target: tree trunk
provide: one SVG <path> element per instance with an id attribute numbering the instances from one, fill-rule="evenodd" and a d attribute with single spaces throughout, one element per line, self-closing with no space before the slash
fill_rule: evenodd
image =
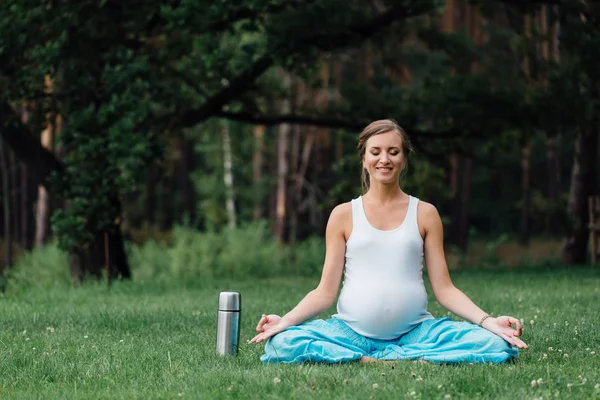
<path id="1" fill-rule="evenodd" d="M 278 126 L 277 149 L 277 185 L 275 211 L 275 219 L 274 234 L 282 244 L 285 238 L 287 211 L 287 182 L 289 166 L 288 156 L 291 125 L 286 123 Z M 284 100 L 284 102 L 289 103 L 289 100 Z"/>
<path id="2" fill-rule="evenodd" d="M 342 78 L 342 62 L 338 59 L 332 66 L 334 75 L 333 80 L 335 87 L 333 98 L 333 102 L 338 106 L 341 104 Z M 336 136 L 335 151 L 335 155 L 336 161 L 341 160 L 344 154 L 343 135 L 345 134 L 341 131 L 338 131 Z"/>
<path id="3" fill-rule="evenodd" d="M 236 215 L 234 193 L 234 185 L 231 148 L 231 141 L 229 131 L 229 122 L 223 121 L 221 124 L 221 128 L 220 132 L 222 141 L 224 170 L 224 181 L 226 192 L 226 207 L 228 219 L 228 224 L 229 228 L 234 229 L 236 228 Z"/>
<path id="4" fill-rule="evenodd" d="M 522 171 L 522 202 L 521 215 L 520 244 L 527 246 L 529 244 L 530 234 L 531 185 L 530 180 L 530 156 L 531 144 L 528 140 L 527 143 L 523 146 L 522 151 L 521 163 Z"/>
<path id="5" fill-rule="evenodd" d="M 21 218 L 20 225 L 21 239 L 20 237 L 21 247 L 25 250 L 29 250 L 33 247 L 31 245 L 29 224 L 31 208 L 30 205 L 30 189 L 28 173 L 28 167 L 23 163 L 19 163 L 21 174 L 20 173 L 21 185 L 21 197 L 20 201 L 22 205 L 21 210 Z"/>
<path id="6" fill-rule="evenodd" d="M 548 196 L 550 200 L 553 204 L 557 204 L 559 200 L 559 187 L 560 181 L 557 157 L 556 154 L 556 136 L 548 136 L 546 139 L 547 172 L 548 188 Z"/>
<path id="7" fill-rule="evenodd" d="M 151 168 L 146 177 L 145 193 L 144 212 L 146 222 L 151 225 L 155 224 L 156 220 L 156 209 L 157 205 L 156 196 L 156 176 L 154 170 Z"/>
<path id="8" fill-rule="evenodd" d="M 522 200 L 520 232 L 519 243 L 525 246 L 529 245 L 530 234 L 531 210 L 530 157 L 532 128 L 527 120 L 523 129 L 523 143 L 521 151 L 522 183 Z M 529 51 L 531 44 L 532 17 L 528 13 L 524 17 L 524 33 L 527 45 L 527 50 L 524 57 L 522 67 L 524 72 L 527 85 L 529 85 L 531 80 L 530 71 L 530 62 Z M 530 100 L 527 94 L 525 96 L 525 104 L 529 104 Z"/>
<path id="9" fill-rule="evenodd" d="M 196 206 L 194 186 L 191 175 L 194 170 L 195 166 L 194 141 L 186 137 L 182 137 L 180 140 L 180 167 L 180 183 L 182 194 L 183 204 L 183 208 L 189 219 L 189 222 L 193 225 L 197 224 L 196 217 Z"/>
<path id="10" fill-rule="evenodd" d="M 17 243 L 21 236 L 20 227 L 20 216 L 23 206 L 20 202 L 21 192 L 24 189 L 19 185 L 20 181 L 20 164 L 17 160 L 12 150 L 9 154 L 9 165 L 11 188 L 10 195 L 11 193 L 11 215 L 14 217 L 11 219 L 13 235 L 12 236 Z"/>
<path id="11" fill-rule="evenodd" d="M 262 179 L 263 157 L 264 149 L 264 137 L 266 129 L 265 125 L 256 125 L 253 129 L 254 140 L 253 163 L 253 176 L 254 196 L 253 215 L 253 219 L 256 220 L 263 218 L 263 212 L 261 204 L 262 197 L 261 193 Z"/>
<path id="12" fill-rule="evenodd" d="M 460 157 L 456 154 L 449 155 L 450 175 L 451 197 L 451 220 L 449 232 L 449 242 L 461 249 L 461 231 L 460 227 L 461 221 L 461 202 L 459 186 Z M 446 0 L 446 7 L 443 14 L 441 23 L 443 32 L 447 34 L 454 34 L 455 32 L 456 8 L 456 0 Z"/>
<path id="13" fill-rule="evenodd" d="M 325 193 L 332 187 L 332 177 L 333 153 L 334 149 L 332 143 L 331 130 L 328 128 L 319 127 L 314 129 L 314 178 L 311 182 L 315 189 L 313 191 L 313 201 L 317 202 L 316 193 Z M 330 64 L 323 62 L 321 70 L 321 80 L 323 83 L 323 88 L 316 91 L 315 96 L 316 107 L 324 113 L 329 107 L 328 87 L 330 79 Z M 313 215 L 309 218 L 311 222 L 310 230 L 319 232 L 324 231 L 325 223 L 322 210 L 315 206 L 309 210 Z M 365 78 L 368 83 L 373 79 L 374 70 L 372 65 L 374 61 L 374 57 L 370 48 L 366 47 L 367 55 L 365 59 Z M 325 210 L 327 215 L 329 210 Z"/>
<path id="14" fill-rule="evenodd" d="M 556 153 L 556 131 L 554 132 L 547 132 L 546 141 L 547 171 L 547 181 L 548 197 L 552 205 L 556 207 L 559 201 L 560 180 L 558 163 Z M 548 66 L 551 59 L 558 64 L 558 39 L 557 35 L 558 27 L 556 20 L 548 27 L 548 6 L 544 4 L 541 8 L 540 17 L 541 32 L 543 36 L 542 49 L 542 58 Z M 548 221 L 547 231 L 554 231 L 555 227 L 552 221 Z M 544 76 L 544 86 L 547 86 L 548 78 L 547 72 Z"/>
<path id="15" fill-rule="evenodd" d="M 459 242 L 458 246 L 462 252 L 466 252 L 468 248 L 469 226 L 470 203 L 471 197 L 471 187 L 472 175 L 473 161 L 471 157 L 466 157 L 464 160 L 464 170 L 462 194 L 461 215 L 460 221 Z"/>
<path id="16" fill-rule="evenodd" d="M 570 231 L 563 243 L 562 256 L 563 262 L 568 265 L 583 264 L 587 262 L 587 252 L 589 237 L 589 228 L 588 197 L 597 194 L 596 179 L 596 174 L 598 139 L 597 127 L 593 130 L 580 133 L 576 140 L 568 206 L 568 213 L 571 220 Z"/>
<path id="17" fill-rule="evenodd" d="M 36 207 L 36 235 L 35 239 L 36 247 L 40 247 L 47 242 L 49 235 L 50 198 L 48 191 L 43 185 L 38 185 L 38 197 Z M 58 117 L 50 119 L 46 128 L 41 135 L 41 146 L 51 152 L 53 151 L 53 137 L 55 132 L 59 132 L 61 128 L 61 119 Z"/>
<path id="18" fill-rule="evenodd" d="M 450 170 L 451 201 L 451 221 L 450 238 L 449 242 L 460 248 L 461 241 L 460 237 L 461 205 L 461 200 L 459 186 L 459 182 L 460 160 L 458 154 L 451 154 L 449 158 Z"/>
<path id="19" fill-rule="evenodd" d="M 2 180 L 2 195 L 4 227 L 4 264 L 2 270 L 9 268 L 12 264 L 12 246 L 10 202 L 11 204 L 10 195 L 10 187 L 7 157 L 7 150 L 5 146 L 4 139 L 0 137 L 0 164 Z"/>
<path id="20" fill-rule="evenodd" d="M 158 189 L 158 202 L 157 206 L 160 211 L 158 222 L 159 229 L 164 230 L 168 230 L 173 226 L 174 220 L 174 203 L 172 194 L 176 192 L 177 188 L 174 179 L 163 179 L 159 182 Z"/>
<path id="21" fill-rule="evenodd" d="M 289 187 L 288 193 L 289 225 L 289 243 L 292 248 L 296 241 L 298 228 L 298 211 L 299 201 L 301 198 L 299 191 L 298 182 L 300 181 L 299 172 L 299 164 L 300 140 L 302 127 L 295 125 L 292 128 L 292 135 L 290 149 L 290 171 L 289 175 L 292 183 Z M 293 110 L 292 113 L 296 111 Z"/>
<path id="22" fill-rule="evenodd" d="M 289 168 L 289 159 L 288 161 L 290 141 L 291 125 L 287 123 L 279 124 L 277 136 L 277 184 L 275 204 L 275 216 L 274 233 L 280 244 L 285 241 L 287 211 L 287 183 Z M 283 71 L 282 76 L 283 86 L 287 91 L 286 98 L 281 101 L 281 113 L 286 114 L 290 113 L 291 109 L 290 88 L 291 90 L 291 77 Z"/>

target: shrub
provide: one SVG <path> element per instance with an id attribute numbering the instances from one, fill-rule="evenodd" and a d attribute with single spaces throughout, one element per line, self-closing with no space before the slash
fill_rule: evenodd
<path id="1" fill-rule="evenodd" d="M 229 229 L 223 231 L 220 250 L 216 265 L 215 276 L 222 278 L 253 277 L 263 277 L 279 275 L 283 272 L 289 272 L 291 263 L 289 250 L 285 247 L 279 247 L 277 241 L 273 238 L 265 221 L 259 221 L 233 230 Z"/>
<path id="2" fill-rule="evenodd" d="M 317 276 L 321 273 L 325 256 L 325 239 L 316 236 L 314 236 L 296 244 L 293 250 L 294 258 L 294 272 L 299 275 L 310 277 Z"/>
<path id="3" fill-rule="evenodd" d="M 291 272 L 290 250 L 284 246 L 280 248 L 272 236 L 266 222 L 262 221 L 249 224 L 236 229 L 226 229 L 219 233 L 209 232 L 200 232 L 191 228 L 178 226 L 174 228 L 168 245 L 162 245 L 152 241 L 139 246 L 131 246 L 130 257 L 135 279 L 151 279 L 166 277 L 179 279 L 192 278 L 210 279 L 215 278 L 235 278 L 275 276 Z"/>
<path id="4" fill-rule="evenodd" d="M 51 242 L 44 246 L 21 255 L 13 266 L 4 272 L 6 287 L 6 291 L 11 292 L 18 291 L 25 288 L 32 287 L 42 287 L 64 285 L 66 286 L 70 284 L 69 260 L 68 254 L 58 248 L 56 242 Z"/>
<path id="5" fill-rule="evenodd" d="M 170 277 L 170 268 L 171 258 L 168 250 L 168 246 L 151 239 L 140 245 L 135 245 L 131 243 L 127 243 L 127 251 L 132 272 L 134 279 L 144 281 L 148 280 L 161 279 Z"/>

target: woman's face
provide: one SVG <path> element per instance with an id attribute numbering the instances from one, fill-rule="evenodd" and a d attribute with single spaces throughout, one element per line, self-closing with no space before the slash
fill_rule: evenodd
<path id="1" fill-rule="evenodd" d="M 394 183 L 398 181 L 400 174 L 405 166 L 404 157 L 402 150 L 402 138 L 396 131 L 390 131 L 381 134 L 375 135 L 369 138 L 366 143 L 366 150 L 363 159 L 363 166 L 369 174 L 372 181 L 376 181 L 382 183 Z"/>

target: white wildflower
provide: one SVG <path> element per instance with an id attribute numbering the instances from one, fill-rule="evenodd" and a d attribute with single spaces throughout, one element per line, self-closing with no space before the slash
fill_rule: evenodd
<path id="1" fill-rule="evenodd" d="M 281 383 L 281 379 L 277 377 L 276 376 L 273 380 L 274 384 L 276 384 L 276 385 Z"/>
<path id="2" fill-rule="evenodd" d="M 379 387 L 380 386 L 376 383 L 375 382 L 372 386 L 373 389 L 378 389 Z"/>

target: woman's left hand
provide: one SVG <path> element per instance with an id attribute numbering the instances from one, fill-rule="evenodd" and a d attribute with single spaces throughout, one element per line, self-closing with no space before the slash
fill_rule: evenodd
<path id="1" fill-rule="evenodd" d="M 522 341 L 519 337 L 522 333 L 522 325 L 518 319 L 508 316 L 502 316 L 495 318 L 488 318 L 483 322 L 482 327 L 499 336 L 507 342 L 515 347 L 528 349 L 528 347 L 526 343 Z M 516 329 L 512 327 L 513 325 L 517 328 Z"/>

